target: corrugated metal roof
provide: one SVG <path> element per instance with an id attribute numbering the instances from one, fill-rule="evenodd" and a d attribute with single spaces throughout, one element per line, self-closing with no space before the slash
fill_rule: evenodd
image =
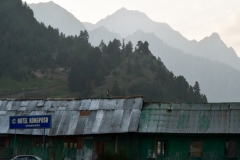
<path id="1" fill-rule="evenodd" d="M 59 100 L 0 100 L 0 134 L 14 134 L 16 130 L 9 130 L 9 116 L 34 115 L 52 115 L 52 129 L 46 129 L 46 135 L 54 136 L 61 135 L 81 135 L 94 134 L 117 133 L 135 132 L 144 133 L 226 133 L 240 133 L 240 103 L 209 103 L 205 104 L 169 103 L 143 103 L 143 99 L 140 97 L 131 98 L 109 99 Z M 26 134 L 39 135 L 43 134 L 43 129 L 26 129 L 24 130 L 17 130 L 17 134 Z"/>
<path id="2" fill-rule="evenodd" d="M 185 103 L 177 104 L 172 104 L 150 103 L 144 103 L 144 107 L 143 107 L 140 119 L 138 132 L 143 133 L 240 133 L 240 103 L 219 103 L 197 104 L 183 104 Z"/>
<path id="3" fill-rule="evenodd" d="M 68 135 L 91 134 L 118 133 L 133 132 L 137 132 L 137 129 L 140 117 L 143 101 L 142 97 L 137 97 L 133 98 L 107 99 L 96 99 L 74 100 L 0 100 L 0 134 L 14 134 L 16 130 L 9 130 L 9 116 L 36 115 L 52 115 L 52 129 L 46 129 L 46 135 L 52 136 L 59 135 Z M 43 135 L 43 129 L 17 129 L 17 134 Z M 80 114 L 81 111 L 87 111 L 88 114 Z"/>

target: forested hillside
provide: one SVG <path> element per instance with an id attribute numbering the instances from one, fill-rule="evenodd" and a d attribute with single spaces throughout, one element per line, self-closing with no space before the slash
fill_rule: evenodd
<path id="1" fill-rule="evenodd" d="M 34 19 L 32 10 L 20 0 L 9 1 L 5 0 L 0 0 L 0 19 L 1 23 L 0 30 L 0 79 L 9 78 L 28 83 L 30 78 L 37 78 L 34 71 L 41 69 L 50 70 L 52 71 L 58 68 L 64 68 L 64 73 L 68 75 L 68 88 L 70 92 L 78 93 L 76 98 L 105 97 L 108 91 L 110 97 L 115 96 L 122 96 L 143 95 L 146 101 L 183 102 L 207 102 L 206 96 L 200 93 L 200 86 L 197 81 L 194 86 L 190 86 L 183 76 L 174 76 L 164 65 L 159 58 L 157 59 L 152 55 L 148 47 L 149 45 L 147 41 L 143 42 L 140 40 L 135 48 L 130 41 L 125 43 L 124 41 L 115 39 L 107 44 L 103 42 L 99 42 L 99 47 L 94 47 L 88 42 L 89 36 L 87 31 L 82 31 L 76 36 L 66 36 L 50 26 L 46 28 L 43 23 L 39 23 Z"/>

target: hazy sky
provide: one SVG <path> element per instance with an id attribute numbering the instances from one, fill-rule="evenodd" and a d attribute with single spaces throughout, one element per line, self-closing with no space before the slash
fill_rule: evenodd
<path id="1" fill-rule="evenodd" d="M 113 13 L 117 10 L 123 7 L 130 10 L 137 10 L 145 13 L 148 17 L 154 21 L 160 22 L 164 22 L 168 24 L 175 30 L 181 33 L 182 35 L 190 40 L 194 39 L 199 41 L 200 40 L 207 36 L 210 36 L 213 31 L 219 33 L 222 39 L 228 46 L 232 46 L 240 57 L 240 0 L 51 0 L 55 3 L 61 6 L 73 14 L 77 18 L 82 22 L 88 22 L 95 23 L 101 19 Z M 50 0 L 23 0 L 29 3 L 47 2 Z"/>

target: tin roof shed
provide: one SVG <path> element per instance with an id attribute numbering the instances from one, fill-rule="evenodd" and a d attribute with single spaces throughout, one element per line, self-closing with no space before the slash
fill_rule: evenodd
<path id="1" fill-rule="evenodd" d="M 140 117 L 143 101 L 142 97 L 134 97 L 136 98 L 104 99 L 95 99 L 73 100 L 0 100 L 0 134 L 14 134 L 16 130 L 9 130 L 9 116 L 46 115 L 52 115 L 52 129 L 46 129 L 46 135 L 52 136 L 63 135 L 82 135 L 95 134 L 114 133 L 137 132 Z M 43 129 L 17 129 L 16 134 L 35 135 L 43 135 Z"/>
<path id="2" fill-rule="evenodd" d="M 240 103 L 217 103 L 195 104 L 190 104 L 182 103 L 176 104 L 168 103 L 144 103 L 140 119 L 138 132 L 143 133 L 200 133 L 204 134 L 208 133 L 212 133 L 233 134 L 240 133 Z"/>

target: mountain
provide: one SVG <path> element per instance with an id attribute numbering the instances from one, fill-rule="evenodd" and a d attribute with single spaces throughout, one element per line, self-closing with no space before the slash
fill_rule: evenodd
<path id="1" fill-rule="evenodd" d="M 86 29 L 84 25 L 73 15 L 69 12 L 60 6 L 51 1 L 50 2 L 33 4 L 28 4 L 28 5 L 34 12 L 34 16 L 39 22 L 43 22 L 46 26 L 50 25 L 55 28 L 58 28 L 60 32 L 63 32 L 66 36 L 71 35 L 79 35 L 80 31 Z"/>
<path id="2" fill-rule="evenodd" d="M 35 16 L 37 20 L 57 28 L 62 32 L 67 35 L 78 35 L 80 30 L 86 29 L 90 32 L 96 30 L 93 32 L 98 34 L 96 29 L 100 27 L 104 26 L 106 28 L 112 33 L 112 32 L 120 34 L 123 38 L 134 33 L 139 29 L 147 33 L 152 31 L 159 38 L 163 40 L 168 45 L 181 50 L 186 53 L 203 57 L 216 61 L 223 62 L 235 68 L 240 70 L 240 59 L 237 55 L 233 48 L 228 48 L 221 39 L 217 33 L 213 33 L 210 37 L 205 38 L 199 42 L 194 40 L 190 41 L 184 37 L 178 32 L 172 29 L 168 24 L 152 21 L 147 15 L 143 13 L 138 11 L 128 10 L 125 8 L 121 8 L 111 15 L 110 15 L 94 24 L 86 22 L 82 23 L 78 20 L 70 13 L 58 5 L 52 2 L 46 3 L 32 4 L 28 5 L 33 9 Z M 107 33 L 104 37 L 105 40 L 111 39 L 114 34 Z M 93 36 L 90 40 L 95 45 L 100 38 L 97 35 L 95 41 L 94 38 Z M 98 29 L 98 31 L 102 32 L 102 28 L 101 30 Z M 100 36 L 103 33 L 99 33 Z M 109 41 L 104 41 L 107 43 Z M 108 39 L 107 35 L 109 35 Z M 86 27 L 85 29 L 84 24 Z"/>
<path id="3" fill-rule="evenodd" d="M 220 62 L 223 62 L 237 69 L 240 69 L 240 59 L 237 55 L 233 48 L 229 47 L 227 47 L 225 43 L 221 40 L 220 36 L 216 33 L 212 33 L 210 36 L 205 38 L 197 43 L 191 47 L 189 47 L 189 53 L 193 53 L 191 54 L 194 55 L 204 57 L 214 61 L 216 60 Z"/>
<path id="4" fill-rule="evenodd" d="M 88 31 L 92 31 L 92 30 L 96 29 L 96 28 L 95 24 L 93 24 L 89 22 L 82 22 Z"/>
<path id="5" fill-rule="evenodd" d="M 103 26 L 109 30 L 119 34 L 123 37 L 133 34 L 136 30 L 141 30 L 145 32 L 153 32 L 156 36 L 164 41 L 168 45 L 181 50 L 186 53 L 203 57 L 225 63 L 231 66 L 240 70 L 240 60 L 236 53 L 232 48 L 228 48 L 220 38 L 220 37 L 217 33 L 213 33 L 210 37 L 206 37 L 206 38 L 199 42 L 195 41 L 190 41 L 184 37 L 178 32 L 172 29 L 169 25 L 165 23 L 155 22 L 146 16 L 146 14 L 136 11 L 128 10 L 124 8 L 121 8 L 114 13 L 99 21 L 94 25 L 98 27 Z"/>
<path id="6" fill-rule="evenodd" d="M 17 80 L 27 80 L 31 76 L 31 72 L 30 68 L 33 70 L 41 68 L 47 68 L 53 66 L 54 60 L 53 55 L 55 54 L 55 50 L 60 38 L 58 30 L 54 29 L 50 26 L 46 27 L 38 22 L 33 16 L 33 12 L 26 4 L 22 4 L 21 0 L 16 0 L 14 1 L 0 1 L 0 19 L 1 23 L 0 28 L 0 77 L 8 76 Z"/>
<path id="7" fill-rule="evenodd" d="M 98 48 L 93 46 L 88 42 L 89 35 L 86 30 L 80 32 L 79 36 L 65 36 L 50 26 L 47 27 L 43 24 L 36 21 L 30 8 L 20 0 L 12 1 L 0 1 L 0 18 L 1 23 L 0 28 L 0 82 L 5 78 L 9 82 L 5 84 L 13 86 L 17 85 L 10 81 L 15 78 L 15 82 L 21 82 L 25 85 L 17 88 L 23 90 L 26 85 L 36 87 L 36 83 L 42 83 L 41 87 L 46 89 L 42 80 L 49 77 L 48 81 L 56 85 L 56 81 L 53 81 L 56 77 L 51 74 L 54 70 L 62 71 L 65 76 L 68 75 L 68 91 L 79 94 L 78 98 L 95 97 L 103 97 L 107 90 L 110 90 L 110 96 L 122 96 L 143 95 L 146 101 L 177 102 L 184 102 L 207 103 L 207 97 L 200 93 L 199 83 L 196 82 L 194 86 L 190 86 L 183 76 L 176 76 L 166 68 L 164 64 L 160 59 L 153 56 L 149 50 L 147 42 L 138 42 L 138 47 L 133 51 L 131 42 L 121 46 L 121 41 L 116 39 L 110 41 L 107 45 L 102 42 Z M 57 86 L 48 89 L 55 90 Z M 45 77 L 40 78 L 42 72 Z M 5 85 L 1 82 L 0 87 Z M 67 93 L 62 89 L 60 92 Z M 106 30 L 103 28 L 98 28 L 101 30 Z M 98 88 L 102 88 L 99 93 Z M 31 83 L 34 78 L 34 83 Z"/>
<path id="8" fill-rule="evenodd" d="M 135 45 L 139 40 L 143 41 L 147 41 L 149 43 L 149 47 L 151 51 L 155 56 L 160 57 L 162 61 L 166 66 L 170 70 L 176 75 L 183 75 L 190 84 L 194 84 L 195 81 L 198 81 L 201 85 L 201 91 L 207 95 L 208 101 L 213 102 L 230 102 L 239 101 L 240 89 L 239 91 L 240 85 L 238 82 L 240 81 L 240 71 L 232 67 L 221 62 L 214 61 L 204 58 L 187 54 L 180 50 L 169 46 L 165 43 L 153 33 L 146 33 L 138 29 L 133 35 L 126 37 L 125 42 L 132 41 Z"/>
<path id="9" fill-rule="evenodd" d="M 140 29 L 143 31 L 148 32 L 153 30 L 159 27 L 161 27 L 165 29 L 167 32 L 167 30 L 171 30 L 170 26 L 165 23 L 162 23 L 154 22 L 150 19 L 147 16 L 147 15 L 141 12 L 137 11 L 133 11 L 125 9 L 126 8 L 121 8 L 111 15 L 107 16 L 106 18 L 102 19 L 95 24 L 96 27 L 104 26 L 110 30 L 120 34 L 123 37 L 125 37 L 133 33 L 138 29 Z"/>
<path id="10" fill-rule="evenodd" d="M 112 32 L 111 32 L 107 29 L 105 27 L 101 26 L 101 27 L 95 29 L 91 31 L 89 31 L 89 42 L 94 46 L 98 46 L 100 43 L 102 39 L 105 43 L 109 44 L 107 43 L 110 41 L 111 41 L 116 38 L 117 39 L 121 40 L 122 38 L 119 34 Z"/>
<path id="11" fill-rule="evenodd" d="M 117 32 L 123 37 L 125 37 L 125 44 L 129 41 L 133 41 L 133 48 L 139 40 L 148 41 L 150 50 L 155 57 L 160 57 L 164 64 L 176 75 L 182 75 L 192 84 L 196 81 L 200 82 L 202 91 L 208 96 L 209 101 L 213 102 L 232 101 L 239 101 L 239 94 L 237 82 L 239 73 L 240 65 L 239 59 L 233 48 L 228 48 L 216 32 L 211 35 L 198 42 L 194 40 L 190 41 L 184 37 L 178 32 L 174 30 L 166 23 L 155 22 L 148 18 L 145 14 L 138 11 L 133 11 L 122 8 L 113 13 L 95 24 L 84 22 L 84 24 L 89 32 L 90 37 L 88 41 L 97 46 L 100 42 L 102 38 L 107 45 L 108 41 L 114 38 L 114 36 L 118 37 Z M 223 72 L 219 72 L 219 67 Z M 224 91 L 220 89 L 224 87 Z M 206 65 L 210 68 L 205 68 Z M 231 78 L 235 76 L 235 79 Z"/>

